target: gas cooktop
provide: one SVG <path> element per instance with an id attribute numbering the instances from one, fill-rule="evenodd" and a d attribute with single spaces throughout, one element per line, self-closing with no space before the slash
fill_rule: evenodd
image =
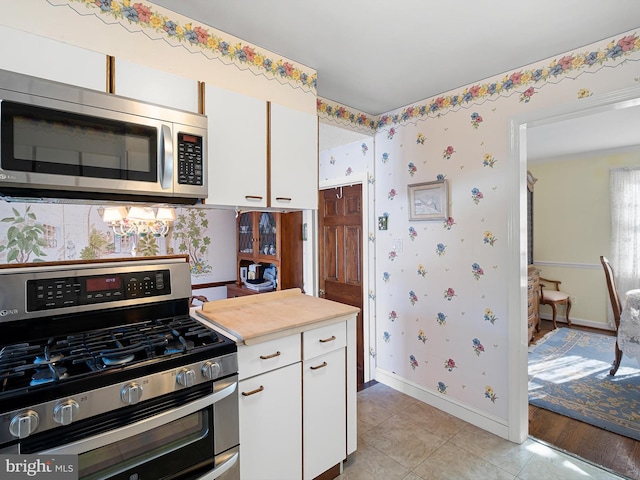
<path id="1" fill-rule="evenodd" d="M 60 382 L 110 370 L 117 371 L 125 368 L 140 367 L 146 363 L 167 360 L 173 357 L 194 354 L 225 343 L 225 339 L 195 320 L 187 316 L 183 317 L 152 320 L 109 328 L 92 330 L 3 346 L 0 350 L 0 392 L 4 392 Z"/>

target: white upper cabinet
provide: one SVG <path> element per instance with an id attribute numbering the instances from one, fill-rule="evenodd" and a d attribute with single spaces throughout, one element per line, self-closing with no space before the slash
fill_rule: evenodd
<path id="1" fill-rule="evenodd" d="M 265 101 L 207 84 L 205 91 L 205 108 L 208 119 L 208 147 L 209 187 L 208 204 L 252 208 L 262 208 L 267 206 L 267 105 Z"/>
<path id="2" fill-rule="evenodd" d="M 15 72 L 104 92 L 106 88 L 106 56 L 92 51 L 3 26 L 0 26 L 0 43 L 3 47 L 0 57 L 0 69 L 7 70 Z"/>
<path id="3" fill-rule="evenodd" d="M 115 67 L 115 94 L 155 104 L 196 113 L 198 112 L 198 81 L 116 58 Z"/>
<path id="4" fill-rule="evenodd" d="M 317 209 L 318 174 L 317 151 L 317 116 L 271 103 L 269 117 L 266 101 L 206 84 L 205 105 L 209 128 L 208 158 L 209 174 L 209 192 L 207 204 L 237 207 L 244 209 L 258 209 L 271 208 L 281 210 Z"/>
<path id="5" fill-rule="evenodd" d="M 270 127 L 271 139 L 271 206 L 277 208 L 318 209 L 318 124 L 317 115 L 296 110 L 272 103 L 271 108 L 271 123 Z"/>

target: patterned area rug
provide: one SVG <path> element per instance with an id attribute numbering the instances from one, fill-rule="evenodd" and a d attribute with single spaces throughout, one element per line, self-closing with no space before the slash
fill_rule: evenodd
<path id="1" fill-rule="evenodd" d="M 640 440 L 640 364 L 636 359 L 623 356 L 621 365 L 615 376 L 611 377 L 609 373 L 615 354 L 615 337 L 566 328 L 557 328 L 529 348 L 528 361 L 528 395 L 530 404 L 567 416 L 618 434 Z"/>

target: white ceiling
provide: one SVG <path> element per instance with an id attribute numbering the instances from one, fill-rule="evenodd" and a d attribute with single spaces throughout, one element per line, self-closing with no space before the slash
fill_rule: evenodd
<path id="1" fill-rule="evenodd" d="M 394 2 L 379 0 L 325 0 L 312 2 L 297 0 L 188 0 L 149 0 L 156 4 L 316 70 L 318 95 L 371 115 L 385 113 L 451 90 L 543 60 L 636 29 L 640 30 L 640 0 L 533 0 L 525 1 L 501 0 L 402 0 Z M 528 133 L 529 161 L 583 152 L 639 145 L 640 117 L 638 107 L 584 119 L 533 128 Z M 332 128 L 320 133 L 327 149 L 351 139 Z"/>
<path id="2" fill-rule="evenodd" d="M 537 126 L 527 130 L 527 159 L 529 163 L 537 163 L 581 155 L 591 155 L 614 150 L 627 150 L 640 151 L 640 106 L 629 107 L 591 114 L 568 120 Z"/>
<path id="3" fill-rule="evenodd" d="M 371 115 L 381 114 L 460 87 L 632 30 L 640 26 L 640 1 L 636 0 L 474 0 L 401 0 L 393 2 L 382 0 L 329 0 L 313 1 L 291 0 L 188 0 L 149 0 L 156 4 L 317 70 L 317 95 Z"/>

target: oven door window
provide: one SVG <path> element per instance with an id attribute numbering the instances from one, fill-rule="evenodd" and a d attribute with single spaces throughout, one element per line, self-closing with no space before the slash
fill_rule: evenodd
<path id="1" fill-rule="evenodd" d="M 1 114 L 2 160 L 2 169 L 6 171 L 17 171 L 83 177 L 156 182 L 158 175 L 158 133 L 155 127 L 96 117 L 7 101 L 3 101 Z"/>
<path id="2" fill-rule="evenodd" d="M 192 414 L 154 429 L 84 453 L 79 455 L 79 478 L 84 480 L 103 479 L 120 479 L 141 478 L 166 479 L 179 478 L 188 471 L 202 468 L 204 465 L 209 469 L 213 468 L 213 441 L 211 427 L 210 411 L 206 409 Z"/>

